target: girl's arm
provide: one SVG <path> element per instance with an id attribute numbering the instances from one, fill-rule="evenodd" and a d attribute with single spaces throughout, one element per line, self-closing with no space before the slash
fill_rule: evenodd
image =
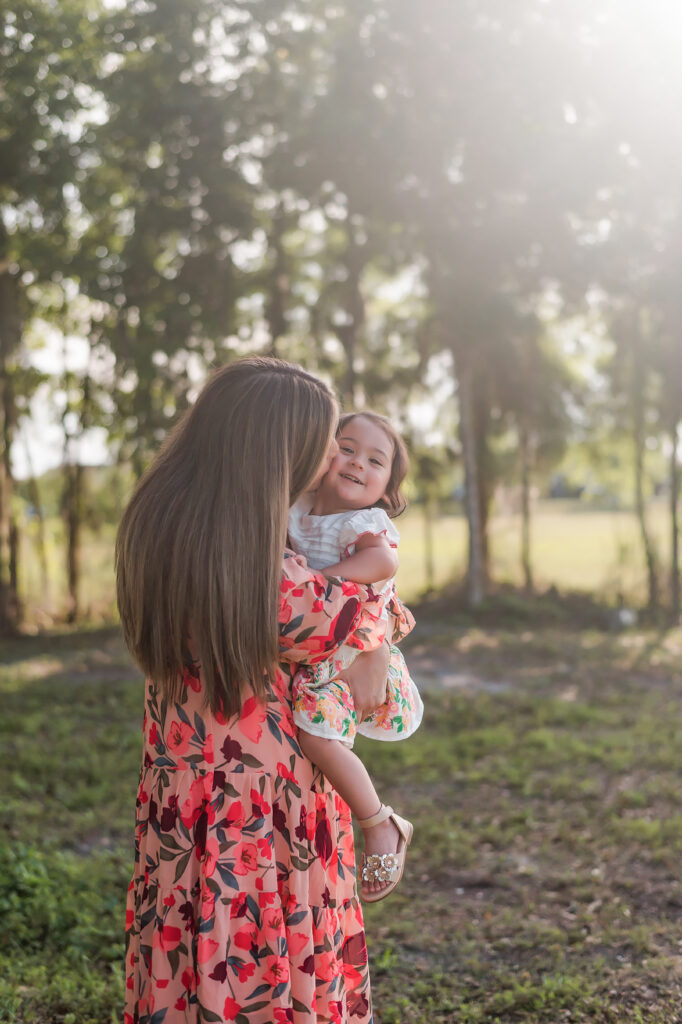
<path id="1" fill-rule="evenodd" d="M 397 549 L 391 546 L 385 536 L 365 533 L 355 541 L 355 553 L 324 569 L 324 575 L 342 578 L 364 584 L 375 584 L 390 579 L 398 569 L 398 558 Z"/>

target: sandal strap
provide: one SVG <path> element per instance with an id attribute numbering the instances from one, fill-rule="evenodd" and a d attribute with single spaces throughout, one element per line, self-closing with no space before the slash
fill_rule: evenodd
<path id="1" fill-rule="evenodd" d="M 391 817 L 394 813 L 392 807 L 382 804 L 378 812 L 368 818 L 362 819 L 358 819 L 358 824 L 361 829 L 367 829 L 381 823 Z"/>

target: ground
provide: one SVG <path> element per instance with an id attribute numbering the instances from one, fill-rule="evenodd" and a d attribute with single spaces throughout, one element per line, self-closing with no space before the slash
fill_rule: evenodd
<path id="1" fill-rule="evenodd" d="M 585 621 L 527 622 L 487 615 L 477 623 L 445 614 L 442 607 L 424 613 L 405 650 L 413 673 L 424 691 L 427 717 L 419 733 L 405 744 L 358 744 L 384 799 L 416 824 L 404 881 L 390 899 L 366 909 L 377 1024 L 562 1024 L 675 1024 L 682 1019 L 682 928 L 680 753 L 682 741 L 682 631 L 600 632 Z M 2 802 L 0 816 L 0 1021 L 30 1024 L 102 1024 L 120 1020 L 123 902 L 132 861 L 132 815 L 139 762 L 142 687 L 114 629 L 23 640 L 4 645 L 0 657 Z"/>
<path id="2" fill-rule="evenodd" d="M 682 831 L 679 797 L 682 679 L 682 635 L 608 634 L 563 628 L 498 630 L 471 628 L 417 637 L 408 657 L 415 676 L 426 690 L 427 716 L 420 739 L 391 751 L 362 749 L 385 796 L 415 821 L 417 835 L 405 881 L 391 906 L 389 901 L 367 909 L 367 928 L 375 963 L 375 996 L 382 1024 L 393 1022 L 641 1022 L 671 1024 L 682 1019 L 682 891 L 679 868 Z"/>

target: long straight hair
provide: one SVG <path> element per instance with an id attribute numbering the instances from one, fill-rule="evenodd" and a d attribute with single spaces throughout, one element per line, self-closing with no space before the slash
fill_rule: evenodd
<path id="1" fill-rule="evenodd" d="M 118 604 L 125 642 L 147 678 L 160 686 L 168 700 L 179 699 L 189 649 L 200 664 L 208 702 L 214 710 L 233 716 L 239 710 L 245 685 L 264 698 L 267 678 L 275 673 L 278 659 L 278 602 L 289 507 L 313 480 L 334 435 L 338 416 L 337 400 L 326 384 L 299 367 L 273 358 L 253 357 L 236 361 L 212 375 L 193 406 L 180 420 L 136 488 L 119 525 L 115 553 Z"/>

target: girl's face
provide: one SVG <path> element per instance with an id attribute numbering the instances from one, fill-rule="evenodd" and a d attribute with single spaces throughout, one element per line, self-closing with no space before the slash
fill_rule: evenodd
<path id="1" fill-rule="evenodd" d="M 346 424 L 336 438 L 338 449 L 332 460 L 328 472 L 320 484 L 319 495 L 339 510 L 366 508 L 374 505 L 385 496 L 390 477 L 394 452 L 392 440 L 378 425 L 359 414 Z"/>

